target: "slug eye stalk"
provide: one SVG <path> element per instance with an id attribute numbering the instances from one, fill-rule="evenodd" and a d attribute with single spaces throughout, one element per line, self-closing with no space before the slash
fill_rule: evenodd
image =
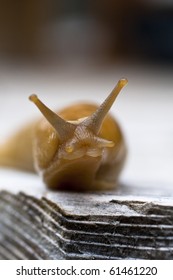
<path id="1" fill-rule="evenodd" d="M 29 97 L 29 100 L 33 102 L 45 117 L 48 121 L 55 129 L 58 135 L 61 142 L 62 142 L 67 139 L 69 135 L 73 133 L 76 127 L 77 126 L 64 120 L 51 110 L 37 97 L 38 96 L 34 94 Z"/>
<path id="2" fill-rule="evenodd" d="M 128 83 L 127 79 L 120 79 L 115 87 L 110 94 L 95 112 L 90 116 L 84 120 L 81 124 L 82 125 L 88 128 L 96 135 L 98 135 L 100 129 L 104 119 L 107 114 L 112 106 L 116 98 L 123 87 Z M 68 138 L 75 130 L 77 126 L 64 120 L 47 107 L 37 96 L 37 95 L 34 94 L 29 97 L 29 100 L 33 102 L 49 122 L 55 129 L 59 136 L 60 141 L 62 142 Z"/>
<path id="3" fill-rule="evenodd" d="M 123 78 L 124 79 L 120 79 L 115 87 L 110 94 L 105 100 L 93 114 L 85 120 L 83 122 L 84 125 L 89 128 L 96 134 L 98 134 L 104 119 L 112 106 L 115 100 L 122 88 L 126 85 L 127 85 L 128 81 L 127 79 Z"/>

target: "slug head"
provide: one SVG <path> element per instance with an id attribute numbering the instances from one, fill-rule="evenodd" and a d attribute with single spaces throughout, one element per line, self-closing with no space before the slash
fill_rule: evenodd
<path id="1" fill-rule="evenodd" d="M 85 156 L 96 158 L 102 156 L 103 150 L 105 148 L 113 147 L 114 146 L 114 142 L 104 139 L 101 138 L 96 135 L 84 125 L 80 122 L 76 127 L 75 131 L 72 135 L 65 143 L 60 146 L 59 153 L 59 158 L 65 159 L 68 160 L 73 160 L 81 158 Z"/>
<path id="2" fill-rule="evenodd" d="M 39 109 L 58 134 L 59 144 L 57 152 L 54 161 L 45 172 L 49 187 L 57 188 L 57 186 L 65 184 L 74 186 L 83 184 L 84 188 L 91 184 L 91 182 L 94 178 L 96 172 L 100 165 L 102 156 L 104 152 L 105 148 L 109 148 L 114 147 L 115 143 L 106 139 L 101 139 L 98 135 L 104 119 L 111 107 L 120 91 L 127 83 L 127 79 L 121 79 L 111 93 L 96 111 L 90 116 L 82 120 L 76 122 L 64 120 L 52 111 L 44 104 L 40 101 L 36 95 L 31 95 L 29 98 Z"/>

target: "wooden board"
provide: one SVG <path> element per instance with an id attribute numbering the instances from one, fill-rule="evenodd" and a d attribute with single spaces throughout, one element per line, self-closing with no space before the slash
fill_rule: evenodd
<path id="1" fill-rule="evenodd" d="M 173 259 L 173 198 L 171 189 L 164 190 L 160 189 L 143 188 L 120 186 L 115 192 L 89 193 L 50 192 L 46 191 L 43 193 L 38 191 L 34 194 L 24 191 L 14 193 L 10 191 L 0 191 L 0 258 L 3 259 Z"/>

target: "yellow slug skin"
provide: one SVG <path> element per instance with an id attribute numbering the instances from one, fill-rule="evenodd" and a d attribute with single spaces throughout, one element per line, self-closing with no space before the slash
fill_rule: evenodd
<path id="1" fill-rule="evenodd" d="M 92 158 L 85 156 L 80 159 L 69 160 L 61 159 L 57 160 L 57 152 L 59 149 L 60 144 L 56 132 L 47 121 L 43 119 L 35 128 L 34 145 L 34 160 L 37 171 L 41 174 L 46 185 L 53 189 L 65 189 L 85 191 L 90 190 L 111 189 L 109 188 L 115 187 L 117 180 L 125 162 L 126 152 L 126 147 L 123 135 L 118 124 L 112 116 L 109 113 L 105 118 L 98 136 L 107 140 L 111 140 L 116 144 L 111 148 L 104 148 L 103 154 L 98 156 L 99 157 Z M 56 113 L 65 120 L 72 122 L 89 116 L 99 107 L 92 104 L 76 104 L 66 108 Z"/>
<path id="2" fill-rule="evenodd" d="M 118 123 L 112 115 L 108 114 L 105 118 L 102 124 L 99 134 L 98 134 L 101 138 L 113 141 L 115 143 L 114 147 L 104 149 L 103 155 L 99 169 L 97 171 L 95 179 L 103 181 L 116 182 L 123 167 L 126 159 L 127 151 L 125 140 L 122 132 Z M 99 107 L 93 104 L 78 104 L 66 108 L 58 113 L 61 117 L 67 120 L 73 120 L 86 117 L 92 114 Z"/>
<path id="3" fill-rule="evenodd" d="M 13 168 L 31 172 L 35 172 L 34 164 L 33 159 L 33 132 L 36 125 L 36 123 L 32 123 L 25 126 L 18 131 L 3 143 L 0 146 L 0 166 Z"/>
<path id="4" fill-rule="evenodd" d="M 120 91 L 127 83 L 127 79 L 121 79 L 117 84 L 110 94 L 100 106 L 92 104 L 76 104 L 69 106 L 58 112 L 54 113 L 34 94 L 29 97 L 31 101 L 35 104 L 45 117 L 40 120 L 25 126 L 0 147 L 0 165 L 38 173 L 42 178 L 47 187 L 53 189 L 83 191 L 103 190 L 115 187 L 126 158 L 126 146 L 122 132 L 116 120 L 108 113 L 116 98 Z"/>

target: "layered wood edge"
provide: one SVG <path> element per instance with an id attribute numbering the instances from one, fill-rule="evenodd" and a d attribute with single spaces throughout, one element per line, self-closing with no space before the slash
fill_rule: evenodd
<path id="1" fill-rule="evenodd" d="M 88 197 L 82 195 L 68 194 L 66 201 L 63 201 L 64 196 L 59 193 L 37 197 L 22 192 L 14 194 L 6 191 L 0 191 L 0 259 L 105 259 L 173 259 L 173 204 L 169 205 L 156 202 L 155 203 L 143 201 L 123 200 L 109 197 L 109 199 L 98 199 L 88 200 Z M 75 204 L 73 200 L 76 195 L 76 199 Z M 56 196 L 56 200 L 51 198 Z"/>

